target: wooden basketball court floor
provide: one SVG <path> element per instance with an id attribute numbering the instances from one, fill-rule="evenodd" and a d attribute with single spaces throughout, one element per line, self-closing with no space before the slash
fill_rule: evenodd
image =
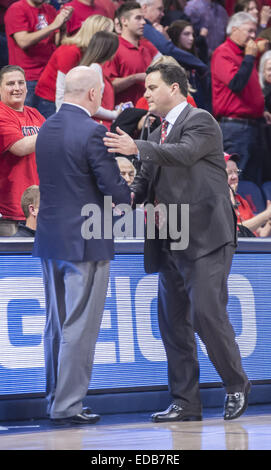
<path id="1" fill-rule="evenodd" d="M 158 424 L 150 422 L 150 413 L 142 413 L 111 415 L 102 415 L 101 420 L 96 425 L 58 427 L 52 426 L 47 419 L 16 422 L 0 422 L 0 450 L 96 450 L 153 450 L 271 450 L 271 404 L 257 406 L 253 405 L 249 407 L 245 414 L 238 419 L 228 422 L 224 421 L 222 417 L 222 410 L 217 408 L 204 410 L 203 422 L 191 422 Z"/>

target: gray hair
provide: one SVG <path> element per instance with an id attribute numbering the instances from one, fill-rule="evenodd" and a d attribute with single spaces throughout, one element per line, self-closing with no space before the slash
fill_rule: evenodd
<path id="1" fill-rule="evenodd" d="M 243 12 L 238 12 L 230 17 L 227 27 L 226 31 L 227 35 L 230 35 L 233 27 L 240 27 L 242 24 L 247 23 L 253 23 L 257 24 L 257 20 L 251 15 L 249 13 Z"/>
<path id="2" fill-rule="evenodd" d="M 262 55 L 262 56 L 260 60 L 259 69 L 259 81 L 262 88 L 264 88 L 265 81 L 264 80 L 264 70 L 265 64 L 267 60 L 271 60 L 271 50 L 267 51 Z"/>

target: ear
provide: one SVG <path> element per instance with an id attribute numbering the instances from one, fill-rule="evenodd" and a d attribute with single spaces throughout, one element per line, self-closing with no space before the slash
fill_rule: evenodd
<path id="1" fill-rule="evenodd" d="M 28 206 L 29 214 L 35 217 L 37 216 L 38 212 L 38 208 L 35 208 L 33 204 L 31 204 Z"/>
<path id="2" fill-rule="evenodd" d="M 172 92 L 174 95 L 175 93 L 180 91 L 180 88 L 178 83 L 173 83 L 171 86 Z"/>
<path id="3" fill-rule="evenodd" d="M 91 102 L 93 101 L 95 93 L 95 89 L 94 88 L 90 88 L 88 91 L 88 97 Z"/>

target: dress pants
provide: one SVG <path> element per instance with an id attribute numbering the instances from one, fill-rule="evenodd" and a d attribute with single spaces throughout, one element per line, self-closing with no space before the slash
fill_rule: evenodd
<path id="1" fill-rule="evenodd" d="M 98 336 L 103 313 L 109 277 L 109 261 L 66 262 L 68 261 L 41 259 L 45 290 L 46 308 L 46 323 L 44 337 L 46 380 L 46 395 L 48 403 L 47 411 L 51 418 L 66 418 L 81 413 L 83 406 L 82 401 L 86 394 L 88 389 L 94 357 L 96 341 Z"/>
<path id="2" fill-rule="evenodd" d="M 239 348 L 235 340 L 235 333 L 229 320 L 226 308 L 228 300 L 227 281 L 230 270 L 234 248 L 230 245 L 226 245 L 212 253 L 193 261 L 187 259 L 182 251 L 171 252 L 168 248 L 163 249 L 162 260 L 162 267 L 159 275 L 158 310 L 159 326 L 168 361 L 168 373 L 169 389 L 173 398 L 173 402 L 195 412 L 201 412 L 201 405 L 199 389 L 199 365 L 197 357 L 197 349 L 194 331 L 197 332 L 206 347 L 209 357 L 219 374 L 228 393 L 243 391 L 248 383 L 248 379 L 242 367 Z"/>

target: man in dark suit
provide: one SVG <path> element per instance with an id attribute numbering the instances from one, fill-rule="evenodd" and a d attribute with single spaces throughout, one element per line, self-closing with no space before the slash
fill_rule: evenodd
<path id="1" fill-rule="evenodd" d="M 76 67 L 69 72 L 66 78 L 64 102 L 60 110 L 46 121 L 36 146 L 37 164 L 40 181 L 40 205 L 34 250 L 33 255 L 41 258 L 46 298 L 46 321 L 44 342 L 45 346 L 46 393 L 50 418 L 56 424 L 68 423 L 91 424 L 98 420 L 99 416 L 82 407 L 82 401 L 87 392 L 90 379 L 96 341 L 99 331 L 107 290 L 110 260 L 113 256 L 113 240 L 109 233 L 105 236 L 104 221 L 112 216 L 112 204 L 104 204 L 104 197 L 108 196 L 115 204 L 124 203 L 130 204 L 130 189 L 120 174 L 115 158 L 109 154 L 103 142 L 106 129 L 89 117 L 95 114 L 101 102 L 101 83 L 99 75 L 86 67 Z M 102 224 L 96 231 L 96 237 L 91 228 L 96 223 Z M 89 216 L 92 210 L 97 216 L 97 221 Z"/>
<path id="2" fill-rule="evenodd" d="M 147 272 L 159 271 L 158 310 L 159 326 L 168 360 L 168 379 L 173 402 L 166 411 L 153 414 L 152 419 L 156 422 L 202 420 L 202 411 L 199 389 L 199 371 L 194 330 L 198 333 L 205 345 L 209 356 L 221 377 L 226 390 L 224 419 L 235 419 L 246 410 L 250 385 L 241 363 L 240 351 L 235 341 L 235 335 L 226 311 L 228 295 L 227 282 L 236 241 L 234 214 L 230 203 L 222 144 L 222 135 L 218 124 L 208 112 L 191 107 L 187 102 L 187 82 L 185 74 L 179 66 L 160 64 L 147 69 L 145 96 L 148 102 L 150 111 L 164 118 L 162 125 L 151 134 L 149 141 L 134 140 L 118 128 L 118 134 L 108 133 L 104 140 L 110 151 L 116 151 L 125 155 L 138 154 L 143 164 L 132 186 L 135 204 L 147 201 L 155 205 L 162 204 L 169 210 L 173 204 L 177 209 L 177 220 L 168 216 L 166 239 L 159 239 L 159 234 L 153 239 L 145 239 L 145 268 Z M 183 223 L 188 223 L 189 216 L 189 243 L 183 243 L 179 234 L 179 239 L 172 235 Z M 189 208 L 189 215 L 182 210 L 182 204 Z"/>

